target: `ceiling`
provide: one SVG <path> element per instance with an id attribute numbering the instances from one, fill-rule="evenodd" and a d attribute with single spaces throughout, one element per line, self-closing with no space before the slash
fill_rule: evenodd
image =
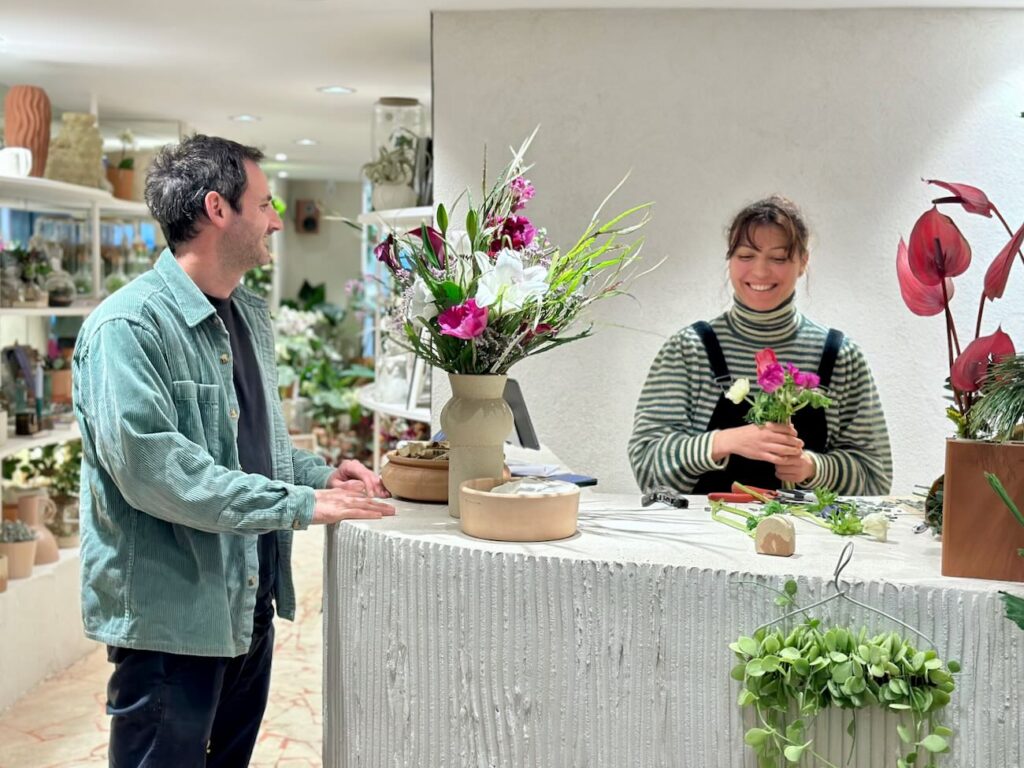
<path id="1" fill-rule="evenodd" d="M 11 0 L 0 15 L 0 85 L 33 84 L 46 88 L 57 115 L 61 111 L 89 111 L 93 98 L 108 136 L 130 126 L 137 136 L 156 142 L 175 139 L 179 128 L 224 136 L 262 147 L 268 155 L 267 171 L 286 171 L 290 178 L 354 180 L 371 153 L 370 138 L 373 103 L 382 96 L 417 97 L 429 112 L 431 85 L 430 56 L 430 10 L 482 10 L 548 8 L 552 4 L 538 0 L 288 0 L 92 0 L 37 0 L 17 3 Z M 996 2 L 827 2 L 753 0 L 726 3 L 644 0 L 635 7 L 795 8 L 904 7 L 1020 7 L 1020 0 Z M 559 0 L 559 8 L 629 7 L 630 3 Z M 327 95 L 316 89 L 330 84 L 356 88 L 352 95 Z M 229 117 L 241 114 L 258 115 L 259 121 L 240 124 Z M 316 146 L 298 146 L 298 139 L 315 139 Z M 287 153 L 287 162 L 271 161 L 276 153 Z"/>

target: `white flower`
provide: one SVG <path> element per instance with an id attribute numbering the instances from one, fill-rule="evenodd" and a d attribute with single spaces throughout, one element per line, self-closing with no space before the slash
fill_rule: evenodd
<path id="1" fill-rule="evenodd" d="M 433 295 L 428 287 L 421 277 L 417 275 L 411 287 L 411 294 L 407 309 L 407 319 L 418 328 L 422 325 L 420 318 L 430 320 L 438 314 L 438 309 Z"/>
<path id="2" fill-rule="evenodd" d="M 889 525 L 889 520 L 885 515 L 879 512 L 875 512 L 867 515 L 863 518 L 862 523 L 863 531 L 877 539 L 878 541 L 885 542 L 887 539 L 887 532 Z"/>
<path id="3" fill-rule="evenodd" d="M 530 299 L 539 298 L 546 294 L 548 287 L 546 282 L 547 270 L 541 266 L 537 266 L 524 268 L 521 257 L 514 250 L 502 249 L 497 255 L 494 264 L 480 275 L 475 299 L 478 306 L 494 307 L 495 316 L 521 310 Z"/>
<path id="4" fill-rule="evenodd" d="M 733 383 L 726 394 L 726 398 L 736 404 L 741 404 L 750 392 L 750 381 L 746 378 L 738 378 Z"/>

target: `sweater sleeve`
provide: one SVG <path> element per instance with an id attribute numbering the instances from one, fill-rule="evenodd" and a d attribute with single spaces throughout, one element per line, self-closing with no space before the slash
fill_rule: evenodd
<path id="1" fill-rule="evenodd" d="M 697 340 L 685 329 L 670 338 L 663 346 L 653 362 L 644 385 L 635 411 L 633 431 L 628 444 L 628 455 L 636 481 L 644 491 L 663 484 L 684 493 L 691 491 L 702 474 L 725 467 L 725 462 L 717 463 L 712 460 L 713 431 L 705 431 L 705 424 L 695 423 L 694 415 L 702 381 L 709 376 L 705 353 Z"/>
<path id="2" fill-rule="evenodd" d="M 890 492 L 893 472 L 889 437 L 881 402 L 869 367 L 860 348 L 848 339 L 844 344 L 837 361 L 834 379 L 836 386 L 833 392 L 838 410 L 838 430 L 829 435 L 827 450 L 823 453 L 808 452 L 815 465 L 815 475 L 806 485 L 810 487 L 825 487 L 843 495 L 884 495 Z"/>

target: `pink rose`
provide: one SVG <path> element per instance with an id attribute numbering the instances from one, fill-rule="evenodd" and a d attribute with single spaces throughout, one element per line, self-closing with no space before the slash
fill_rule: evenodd
<path id="1" fill-rule="evenodd" d="M 478 307 L 474 298 L 470 298 L 463 304 L 451 307 L 440 314 L 438 320 L 442 334 L 468 340 L 480 336 L 487 326 L 488 312 L 488 307 Z"/>

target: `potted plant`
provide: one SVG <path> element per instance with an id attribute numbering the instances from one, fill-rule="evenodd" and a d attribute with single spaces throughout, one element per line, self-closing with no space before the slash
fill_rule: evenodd
<path id="1" fill-rule="evenodd" d="M 381 146 L 376 159 L 363 165 L 361 170 L 373 184 L 372 202 L 375 211 L 409 207 L 415 204 L 416 195 L 411 186 L 415 166 L 412 152 L 409 146 L 401 142 L 392 148 Z"/>
<path id="2" fill-rule="evenodd" d="M 130 130 L 126 130 L 118 136 L 121 143 L 120 156 L 116 165 L 107 163 L 107 177 L 113 188 L 113 195 L 119 199 L 131 200 L 134 180 L 134 157 L 128 155 L 128 151 L 134 148 L 134 137 Z"/>
<path id="3" fill-rule="evenodd" d="M 0 529 L 0 555 L 6 555 L 8 564 L 8 579 L 28 578 L 31 574 L 35 560 L 37 542 L 36 533 L 21 521 L 4 520 Z"/>
<path id="4" fill-rule="evenodd" d="M 947 440 L 943 496 L 942 532 L 943 536 L 942 571 L 944 575 L 1024 581 L 1024 563 L 1006 543 L 1024 546 L 1024 532 L 1004 514 L 987 488 L 985 472 L 992 472 L 1006 479 L 1010 498 L 1024 500 L 1024 445 L 1014 427 L 1021 415 L 1012 408 L 1016 398 L 998 394 L 1007 389 L 990 371 L 993 364 L 1016 354 L 1012 339 L 1000 328 L 982 335 L 985 304 L 1003 297 L 1009 274 L 1024 241 L 1024 224 L 1015 233 L 982 190 L 968 185 L 930 180 L 952 194 L 933 200 L 933 207 L 919 218 L 906 245 L 901 238 L 897 252 L 897 273 L 903 298 L 911 312 L 922 316 L 944 314 L 950 375 L 948 381 L 954 404 L 946 410 L 956 427 L 956 436 Z M 950 306 L 954 291 L 953 278 L 963 274 L 972 265 L 971 247 L 951 218 L 939 212 L 938 205 L 960 205 L 966 212 L 991 218 L 995 214 L 1010 238 L 988 267 L 971 340 L 956 329 Z"/>

